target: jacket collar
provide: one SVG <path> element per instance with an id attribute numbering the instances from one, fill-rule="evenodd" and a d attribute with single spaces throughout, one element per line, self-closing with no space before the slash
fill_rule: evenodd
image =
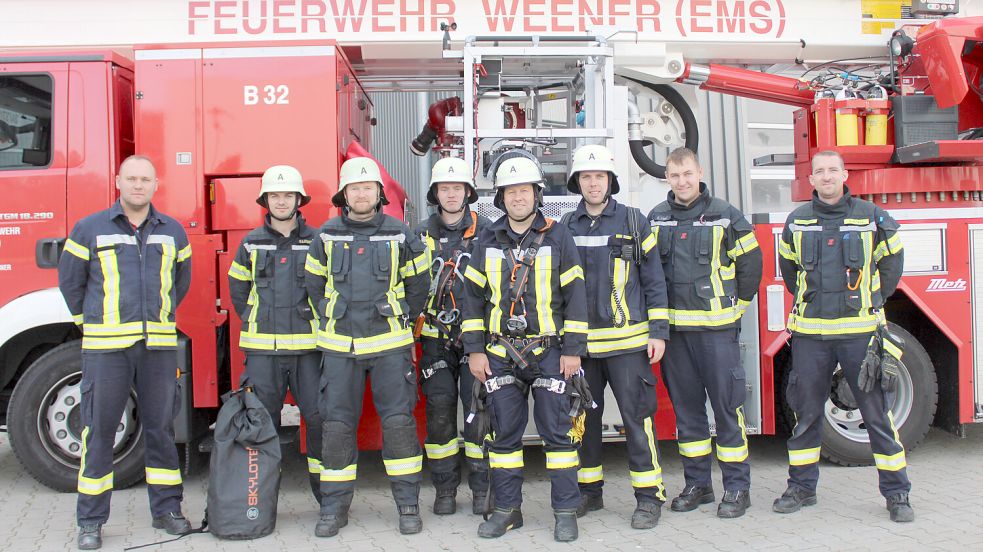
<path id="1" fill-rule="evenodd" d="M 819 199 L 818 194 L 814 189 L 812 193 L 812 203 L 814 212 L 819 216 L 826 218 L 835 218 L 847 215 L 853 202 L 849 188 L 844 184 L 844 194 L 836 204 L 828 204 Z"/>
<path id="2" fill-rule="evenodd" d="M 127 224 L 130 224 L 126 215 L 122 208 L 120 199 L 117 199 L 109 209 L 109 216 L 110 220 L 115 220 L 118 218 L 122 217 Z M 152 202 L 149 207 L 149 211 L 145 222 L 152 222 L 156 224 L 161 222 L 160 216 L 154 207 Z"/>
<path id="3" fill-rule="evenodd" d="M 613 197 L 608 199 L 608 201 L 599 216 L 604 217 L 614 216 L 617 210 L 618 203 Z M 583 217 L 588 217 L 595 218 L 587 212 L 585 200 L 581 199 L 573 213 L 573 220 L 576 221 Z"/>

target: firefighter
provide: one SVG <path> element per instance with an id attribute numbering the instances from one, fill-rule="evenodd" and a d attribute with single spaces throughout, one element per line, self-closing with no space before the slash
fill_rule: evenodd
<path id="1" fill-rule="evenodd" d="M 585 377 L 598 406 L 587 413 L 584 438 L 580 451 L 581 467 L 578 474 L 581 496 L 578 517 L 602 508 L 603 469 L 601 462 L 601 421 L 604 407 L 603 390 L 610 383 L 623 420 L 628 447 L 630 476 L 637 503 L 630 525 L 637 529 L 653 528 L 659 520 L 665 494 L 652 417 L 656 409 L 655 377 L 650 364 L 661 360 L 669 334 L 666 286 L 661 261 L 654 249 L 656 241 L 644 216 L 636 209 L 620 204 L 611 196 L 619 191 L 612 152 L 602 145 L 586 145 L 575 152 L 567 187 L 570 192 L 581 195 L 583 199 L 574 211 L 562 218 L 574 237 L 584 267 L 589 329 L 586 356 L 583 360 Z"/>
<path id="2" fill-rule="evenodd" d="M 306 264 L 308 294 L 316 304 L 320 323 L 316 347 L 323 352 L 320 407 L 323 445 L 321 480 L 321 515 L 314 534 L 320 537 L 335 536 L 348 522 L 348 512 L 354 493 L 357 458 L 356 430 L 361 413 L 366 376 L 370 376 L 373 402 L 381 420 L 383 439 L 383 458 L 398 511 L 398 530 L 405 535 L 422 531 L 418 502 L 422 464 L 422 454 L 413 413 L 418 394 L 416 375 L 412 360 L 414 342 L 412 323 L 423 310 L 429 285 L 428 256 L 424 244 L 400 221 L 381 212 L 387 203 L 380 168 L 373 159 L 364 157 L 347 160 L 340 169 L 338 192 L 331 198 L 334 205 L 342 208 L 342 215 L 325 221 L 311 245 Z"/>
<path id="3" fill-rule="evenodd" d="M 427 199 L 430 204 L 437 206 L 437 211 L 415 230 L 427 247 L 431 260 L 431 287 L 421 330 L 422 358 L 420 364 L 422 390 L 426 398 L 427 437 L 424 445 L 436 494 L 433 510 L 436 515 L 455 514 L 457 488 L 461 481 L 457 421 L 458 396 L 466 412 L 470 408 L 473 379 L 467 367 L 468 357 L 462 351 L 460 303 L 463 299 L 463 275 L 475 238 L 490 223 L 488 219 L 471 211 L 469 205 L 477 201 L 478 194 L 472 180 L 472 171 L 465 161 L 459 158 L 448 157 L 438 161 L 433 168 Z M 480 443 L 465 440 L 465 454 L 470 468 L 469 485 L 472 492 L 472 513 L 483 513 L 487 490 L 488 467 Z M 466 437 L 473 432 L 465 431 Z"/>
<path id="4" fill-rule="evenodd" d="M 585 349 L 587 326 L 583 272 L 572 236 L 566 228 L 545 217 L 539 209 L 542 204 L 543 177 L 537 162 L 523 156 L 502 161 L 496 172 L 494 205 L 507 213 L 481 234 L 465 274 L 467 281 L 462 325 L 464 350 L 468 354 L 471 373 L 485 385 L 490 406 L 494 439 L 489 447 L 490 469 L 495 508 L 490 518 L 479 525 L 478 536 L 489 538 L 502 536 L 507 530 L 522 527 L 521 495 L 523 459 L 522 436 L 528 417 L 527 393 L 531 390 L 535 401 L 534 418 L 546 451 L 546 465 L 552 484 L 552 504 L 555 518 L 554 539 L 561 542 L 574 541 L 578 536 L 576 510 L 581 499 L 577 483 L 578 448 L 583 429 L 575 430 L 572 417 L 581 414 L 583 393 L 574 391 Z"/>
<path id="5" fill-rule="evenodd" d="M 307 427 L 306 438 L 309 479 L 316 500 L 320 501 L 321 437 L 318 409 L 321 355 L 316 349 L 317 327 L 313 308 L 305 287 L 305 268 L 307 252 L 317 229 L 308 226 L 299 209 L 312 200 L 305 192 L 300 172 L 292 166 L 278 165 L 270 168 L 264 173 L 257 203 L 267 210 L 264 225 L 251 231 L 242 241 L 228 272 L 230 292 L 235 309 L 243 323 L 238 345 L 246 354 L 245 372 L 256 394 L 278 427 L 283 403 L 288 387 L 296 401 Z"/>
<path id="6" fill-rule="evenodd" d="M 882 306 L 897 288 L 903 270 L 903 250 L 897 223 L 885 210 L 852 195 L 845 183 L 849 174 L 838 152 L 822 151 L 813 156 L 809 180 L 814 188 L 811 202 L 794 210 L 787 219 L 779 245 L 779 265 L 785 284 L 795 301 L 787 323 L 791 334 L 792 366 L 786 391 L 787 402 L 796 415 L 796 425 L 788 441 L 789 467 L 788 489 L 773 504 L 774 512 L 791 513 L 816 503 L 824 409 L 836 365 L 840 366 L 861 413 L 868 434 L 879 478 L 879 487 L 893 522 L 912 522 L 915 515 L 909 503 L 910 482 L 907 476 L 905 453 L 887 405 L 897 374 L 863 373 L 869 344 L 879 341 L 879 328 L 886 324 Z M 878 385 L 862 385 L 861 376 L 882 380 Z"/>
<path id="7" fill-rule="evenodd" d="M 711 479 L 711 439 L 705 405 L 708 396 L 714 415 L 716 430 L 716 455 L 722 474 L 724 493 L 717 510 L 718 518 L 734 518 L 742 516 L 750 505 L 750 471 L 743 404 L 745 399 L 745 373 L 741 363 L 739 340 L 741 316 L 757 291 L 762 271 L 762 256 L 750 224 L 739 210 L 725 201 L 711 196 L 696 154 L 689 149 L 679 148 L 670 153 L 666 162 L 667 179 L 671 189 L 666 201 L 656 206 L 649 215 L 667 281 L 669 305 L 670 338 L 662 364 L 663 376 L 677 417 L 678 447 L 683 461 L 685 484 L 683 491 L 670 503 L 673 511 L 686 512 L 715 500 Z"/>
<path id="8" fill-rule="evenodd" d="M 58 266 L 59 286 L 74 319 L 82 331 L 82 378 L 81 382 L 82 450 L 78 481 L 77 520 L 80 528 L 77 545 L 85 551 L 102 547 L 101 526 L 108 520 L 113 482 L 113 448 L 118 426 L 133 386 L 139 398 L 137 407 L 144 434 L 146 478 L 154 527 L 178 536 L 191 530 L 190 524 L 181 513 L 183 487 L 172 422 L 179 397 L 175 370 L 178 365 L 176 328 L 173 314 L 189 289 L 191 276 L 191 246 L 180 223 L 156 210 L 150 202 L 158 186 L 154 164 L 147 157 L 130 156 L 121 163 L 115 182 L 121 197 L 109 208 L 79 220 L 71 232 Z"/>

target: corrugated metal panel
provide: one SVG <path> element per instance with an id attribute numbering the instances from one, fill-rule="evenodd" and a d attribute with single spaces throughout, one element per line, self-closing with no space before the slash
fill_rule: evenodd
<path id="1" fill-rule="evenodd" d="M 432 155 L 421 157 L 412 154 L 409 147 L 410 142 L 420 133 L 427 116 L 427 110 L 432 102 L 451 96 L 449 92 L 428 93 L 424 92 L 372 92 L 370 96 L 373 102 L 378 123 L 373 132 L 372 152 L 406 191 L 407 195 L 413 206 L 413 212 L 407 212 L 407 224 L 413 225 L 429 215 L 425 198 L 429 179 L 430 168 L 436 160 Z"/>

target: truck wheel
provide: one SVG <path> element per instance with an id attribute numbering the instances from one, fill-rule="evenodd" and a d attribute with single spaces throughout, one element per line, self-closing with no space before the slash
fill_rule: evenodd
<path id="1" fill-rule="evenodd" d="M 909 332 L 892 323 L 890 330 L 904 338 L 906 344 L 900 365 L 898 388 L 889 406 L 902 443 L 907 451 L 913 450 L 925 437 L 934 418 L 938 400 L 938 389 L 935 371 L 927 352 Z M 846 466 L 864 466 L 873 464 L 867 431 L 856 403 L 841 370 L 838 366 L 833 378 L 830 396 L 824 407 L 825 420 L 822 443 L 822 456 L 832 462 Z"/>
<path id="2" fill-rule="evenodd" d="M 77 340 L 57 346 L 32 363 L 18 381 L 9 404 L 7 416 L 11 447 L 19 460 L 33 477 L 46 486 L 58 491 L 71 492 L 76 490 L 82 447 L 81 434 L 83 429 L 80 410 L 81 344 Z M 114 442 L 114 488 L 126 488 L 143 479 L 143 431 L 137 416 L 135 392 L 131 392 Z"/>

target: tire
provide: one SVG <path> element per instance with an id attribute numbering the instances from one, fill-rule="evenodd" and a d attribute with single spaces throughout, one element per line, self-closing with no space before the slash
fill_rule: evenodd
<path id="1" fill-rule="evenodd" d="M 55 491 L 74 492 L 77 487 L 77 478 L 80 462 L 82 422 L 80 409 L 81 353 L 81 342 L 77 340 L 57 346 L 32 363 L 22 375 L 15 388 L 8 408 L 7 419 L 11 446 L 19 461 L 36 480 Z M 135 393 L 131 393 L 114 446 L 114 488 L 126 488 L 140 481 L 144 477 L 143 432 L 137 414 Z"/>
<path id="2" fill-rule="evenodd" d="M 891 331 L 901 336 L 905 341 L 904 352 L 900 363 L 898 389 L 890 408 L 902 443 L 906 451 L 911 451 L 921 443 L 927 433 L 934 418 L 938 401 L 938 387 L 934 367 L 927 353 L 914 336 L 896 324 L 889 323 Z M 862 417 L 843 378 L 841 368 L 837 367 L 834 373 L 830 395 L 824 406 L 824 421 L 822 435 L 822 456 L 833 463 L 845 466 L 868 466 L 874 464 L 868 436 L 863 424 Z M 788 378 L 789 362 L 776 387 L 781 390 L 781 413 L 786 420 L 794 420 L 794 415 L 786 402 L 785 389 Z M 790 432 L 794 422 L 788 428 Z"/>

